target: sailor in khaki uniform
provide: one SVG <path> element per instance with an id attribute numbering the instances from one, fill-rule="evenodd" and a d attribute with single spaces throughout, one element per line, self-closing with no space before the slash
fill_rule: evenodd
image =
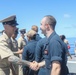
<path id="1" fill-rule="evenodd" d="M 22 55 L 23 49 L 26 44 L 26 42 L 25 35 L 23 35 L 27 32 L 26 31 L 25 29 L 22 29 L 20 30 L 21 36 L 18 40 L 18 52 L 16 53 L 18 53 L 20 58 L 22 59 Z M 23 75 L 22 66 L 19 66 L 19 75 Z"/>
<path id="2" fill-rule="evenodd" d="M 18 64 L 25 65 L 29 66 L 30 62 L 21 60 L 21 59 L 13 54 L 13 52 L 12 47 L 13 47 L 11 39 L 12 33 L 13 35 L 16 29 L 16 25 L 18 25 L 16 21 L 16 16 L 14 15 L 12 16 L 11 16 L 5 19 L 0 21 L 3 25 L 4 27 L 4 31 L 2 35 L 0 37 L 0 75 L 10 75 L 10 68 L 12 71 L 13 75 L 17 75 L 15 72 L 12 64 L 15 63 L 13 64 Z"/>
<path id="3" fill-rule="evenodd" d="M 21 36 L 18 40 L 18 51 L 14 53 L 16 54 L 21 54 L 19 55 L 20 57 L 21 58 L 22 58 L 22 54 L 24 46 L 28 43 L 27 42 L 25 38 L 25 33 L 26 33 L 25 29 L 21 29 L 23 30 L 20 30 Z"/>
<path id="4" fill-rule="evenodd" d="M 11 38 L 12 34 L 15 32 L 16 26 L 17 25 L 18 25 L 16 21 L 16 16 L 14 15 L 12 16 L 11 16 L 5 19 L 0 21 L 2 23 L 4 27 L 4 31 L 2 35 L 0 37 L 0 75 L 9 75 L 10 73 L 10 68 L 11 66 L 12 71 L 13 71 L 13 75 L 16 75 L 14 72 L 13 69 L 14 70 L 12 66 L 13 65 L 10 66 L 10 64 L 11 64 L 8 60 L 8 58 L 9 58 L 14 55 L 12 51 L 12 47 Z"/>
<path id="5" fill-rule="evenodd" d="M 18 47 L 20 50 L 23 49 L 26 44 L 26 42 L 25 35 L 23 35 L 27 32 L 26 31 L 25 29 L 22 29 L 20 30 L 21 36 L 18 40 Z"/>

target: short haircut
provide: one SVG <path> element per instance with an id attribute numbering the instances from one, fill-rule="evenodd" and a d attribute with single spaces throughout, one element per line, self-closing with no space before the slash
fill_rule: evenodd
<path id="1" fill-rule="evenodd" d="M 46 19 L 46 24 L 49 24 L 52 28 L 54 31 L 56 23 L 56 20 L 53 16 L 49 15 L 45 15 L 47 16 L 43 16 L 46 17 L 47 21 Z"/>
<path id="2" fill-rule="evenodd" d="M 31 40 L 36 38 L 36 31 L 32 30 L 30 30 L 26 33 L 27 37 L 31 38 Z"/>
<path id="3" fill-rule="evenodd" d="M 65 35 L 60 35 L 60 37 L 62 40 L 63 42 L 65 38 L 66 39 Z"/>
<path id="4" fill-rule="evenodd" d="M 38 32 L 38 26 L 34 25 L 33 25 L 31 29 L 37 32 Z"/>

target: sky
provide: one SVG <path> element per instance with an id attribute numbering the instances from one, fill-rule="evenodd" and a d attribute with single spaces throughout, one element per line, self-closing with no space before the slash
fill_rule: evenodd
<path id="1" fill-rule="evenodd" d="M 37 25 L 39 28 L 39 33 L 41 37 L 45 37 L 41 34 L 40 27 L 40 23 L 42 18 L 46 15 L 51 15 L 55 17 L 57 21 L 56 27 L 55 30 L 57 33 L 57 34 L 61 35 L 64 34 L 67 38 L 70 37 L 76 37 L 76 0 L 0 0 L 0 20 L 1 20 L 8 17 L 12 15 L 16 15 L 18 24 L 20 25 L 16 26 L 20 29 L 21 29 L 25 28 L 27 32 L 29 30 L 30 30 L 32 25 Z M 0 30 L 3 30 L 4 29 L 2 24 L 0 22 Z"/>

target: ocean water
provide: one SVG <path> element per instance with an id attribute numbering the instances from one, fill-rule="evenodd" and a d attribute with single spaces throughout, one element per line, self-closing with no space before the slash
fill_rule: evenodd
<path id="1" fill-rule="evenodd" d="M 67 40 L 68 40 L 70 45 L 70 49 L 69 50 L 70 54 L 75 54 L 74 51 L 75 47 L 76 37 L 70 37 L 72 38 L 67 38 Z"/>

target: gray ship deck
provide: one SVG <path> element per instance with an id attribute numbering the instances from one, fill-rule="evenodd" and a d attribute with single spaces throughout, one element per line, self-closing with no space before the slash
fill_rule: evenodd
<path id="1" fill-rule="evenodd" d="M 76 56 L 74 55 L 72 55 L 72 59 L 71 60 L 69 56 L 68 59 L 67 64 L 70 74 L 68 75 L 76 75 Z"/>

